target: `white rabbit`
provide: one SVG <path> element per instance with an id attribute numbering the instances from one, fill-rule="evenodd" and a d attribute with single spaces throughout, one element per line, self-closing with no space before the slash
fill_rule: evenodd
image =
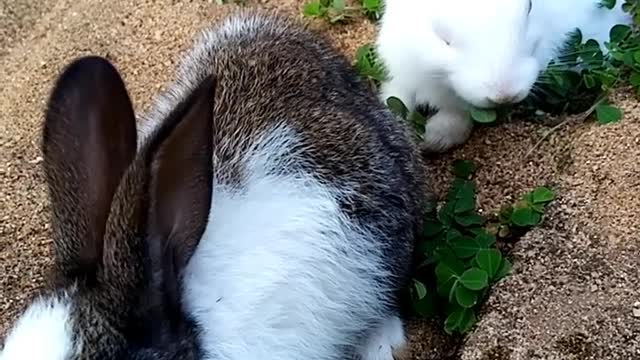
<path id="1" fill-rule="evenodd" d="M 577 28 L 581 30 L 583 41 L 593 38 L 601 44 L 609 39 L 609 31 L 615 24 L 629 24 L 632 18 L 622 10 L 622 0 L 618 0 L 614 9 L 610 10 L 600 6 L 600 0 L 470 0 L 450 1 L 428 0 L 385 0 L 385 6 L 376 42 L 378 54 L 388 70 L 388 80 L 382 84 L 380 94 L 382 102 L 391 96 L 399 97 L 411 111 L 418 105 L 429 105 L 439 110 L 427 123 L 423 147 L 432 151 L 442 151 L 465 142 L 473 127 L 468 110 L 470 105 L 486 109 L 501 104 L 516 103 L 527 97 L 540 74 L 559 53 L 568 39 L 569 34 Z"/>
<path id="2" fill-rule="evenodd" d="M 60 75 L 51 94 L 45 116 L 42 149 L 52 205 L 54 249 L 59 281 L 34 302 L 11 329 L 0 355 L 1 360 L 73 360 L 77 359 L 164 360 L 343 360 L 357 356 L 363 360 L 389 360 L 406 344 L 398 298 L 409 281 L 414 236 L 420 231 L 426 193 L 425 170 L 410 134 L 362 81 L 347 60 L 322 37 L 283 17 L 247 10 L 202 33 L 180 65 L 177 78 L 144 117 L 150 125 L 138 137 L 134 111 L 121 75 L 107 59 L 93 56 L 74 60 Z"/>

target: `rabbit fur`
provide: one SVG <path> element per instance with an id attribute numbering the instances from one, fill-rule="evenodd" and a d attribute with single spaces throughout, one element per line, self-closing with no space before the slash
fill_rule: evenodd
<path id="1" fill-rule="evenodd" d="M 612 10 L 599 6 L 601 0 L 464 0 L 453 2 L 430 0 L 384 0 L 384 11 L 376 40 L 377 51 L 388 72 L 387 80 L 381 85 L 380 96 L 382 101 L 394 96 L 402 100 L 411 111 L 418 105 L 429 105 L 439 111 L 427 121 L 422 148 L 432 151 L 445 151 L 466 141 L 472 129 L 469 107 L 490 108 L 503 104 L 517 103 L 529 95 L 540 74 L 554 58 L 561 54 L 571 32 L 580 29 L 584 41 L 592 38 L 598 41 L 605 52 L 604 42 L 609 40 L 609 31 L 615 24 L 631 24 L 631 17 L 622 10 L 623 1 L 618 1 Z"/>
<path id="2" fill-rule="evenodd" d="M 0 360 L 37 359 L 327 359 L 389 360 L 406 344 L 399 312 L 399 296 L 408 281 L 414 239 L 421 226 L 421 216 L 427 197 L 424 166 L 410 134 L 378 100 L 352 69 L 351 64 L 319 35 L 275 13 L 245 10 L 202 32 L 179 65 L 175 81 L 158 96 L 136 132 L 133 108 L 118 70 L 104 58 L 86 57 L 72 62 L 59 77 L 49 101 L 43 133 L 44 164 L 51 196 L 56 276 L 61 279 L 30 305 L 11 331 L 0 354 Z M 42 344 L 38 348 L 26 346 L 31 342 Z"/>

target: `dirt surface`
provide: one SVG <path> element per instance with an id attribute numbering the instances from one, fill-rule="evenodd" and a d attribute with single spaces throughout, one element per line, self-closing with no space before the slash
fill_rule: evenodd
<path id="1" fill-rule="evenodd" d="M 485 212 L 494 211 L 539 184 L 555 187 L 558 197 L 543 225 L 520 239 L 509 256 L 514 264 L 513 273 L 494 288 L 476 329 L 460 343 L 441 334 L 438 327 L 428 322 L 413 321 L 409 326 L 411 348 L 407 358 L 428 359 L 500 360 L 507 359 L 640 359 L 640 109 L 636 101 L 621 95 L 617 101 L 626 112 L 623 122 L 605 127 L 578 120 L 569 121 L 526 157 L 535 144 L 551 127 L 544 122 L 519 121 L 476 130 L 468 144 L 448 154 L 429 158 L 430 172 L 435 189 L 441 195 L 448 184 L 450 162 L 457 158 L 474 159 L 480 166 L 477 176 L 480 205 Z M 50 242 L 47 217 L 48 207 L 42 173 L 39 140 L 43 106 L 52 81 L 63 66 L 78 55 L 97 54 L 110 58 L 123 73 L 138 111 L 149 105 L 151 96 L 169 80 L 180 51 L 189 45 L 197 29 L 218 20 L 235 6 L 218 6 L 215 1 L 89 0 L 0 0 L 0 339 L 31 296 L 42 286 L 50 260 Z M 361 19 L 347 26 L 330 26 L 317 21 L 312 26 L 328 31 L 338 47 L 351 56 L 358 46 L 373 39 L 374 25 Z M 297 17 L 302 2 L 297 0 L 248 1 L 252 6 L 275 7 Z"/>

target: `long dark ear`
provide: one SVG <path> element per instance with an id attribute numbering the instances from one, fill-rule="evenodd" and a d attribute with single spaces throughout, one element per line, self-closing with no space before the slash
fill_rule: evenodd
<path id="1" fill-rule="evenodd" d="M 67 278 L 87 277 L 91 280 L 102 262 L 104 232 L 113 196 L 123 174 L 135 156 L 137 144 L 134 110 L 123 81 L 118 72 L 106 59 L 91 56 L 76 59 L 66 67 L 54 85 L 45 115 L 42 143 L 45 172 L 49 188 L 53 213 L 53 225 L 56 262 Z"/>
<path id="2" fill-rule="evenodd" d="M 152 256 L 160 258 L 165 284 L 164 291 L 175 292 L 179 275 L 191 257 L 206 227 L 211 204 L 213 172 L 212 167 L 213 145 L 212 130 L 215 84 L 214 78 L 207 78 L 169 117 L 159 133 L 152 148 L 151 179 L 150 192 L 151 204 L 149 235 L 160 248 Z"/>

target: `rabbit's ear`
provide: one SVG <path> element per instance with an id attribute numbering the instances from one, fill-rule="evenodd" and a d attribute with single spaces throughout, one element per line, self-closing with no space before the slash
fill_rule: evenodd
<path id="1" fill-rule="evenodd" d="M 137 144 L 134 110 L 123 81 L 118 72 L 109 61 L 100 57 L 90 56 L 77 59 L 68 65 L 56 81 L 50 97 L 45 115 L 42 143 L 45 173 L 47 178 L 53 214 L 54 246 L 57 265 L 67 278 L 85 277 L 93 278 L 102 261 L 105 228 L 113 197 L 122 175 L 135 157 Z"/>
<path id="2" fill-rule="evenodd" d="M 157 252 L 152 252 L 153 256 L 160 260 L 165 284 L 165 292 L 175 293 L 178 278 L 195 250 L 205 229 L 207 223 L 211 204 L 213 173 L 212 165 L 213 159 L 213 131 L 212 126 L 214 107 L 215 80 L 209 77 L 181 104 L 172 113 L 159 131 L 152 147 L 150 194 L 151 206 L 149 219 L 150 223 L 148 231 L 152 241 L 159 242 L 160 247 Z"/>

